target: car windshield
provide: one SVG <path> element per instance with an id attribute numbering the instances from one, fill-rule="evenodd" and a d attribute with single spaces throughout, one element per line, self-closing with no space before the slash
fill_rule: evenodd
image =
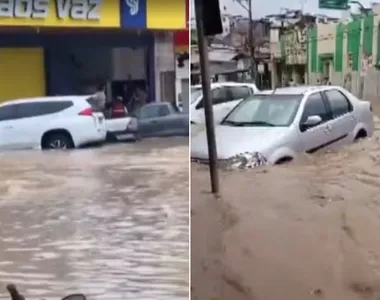
<path id="1" fill-rule="evenodd" d="M 200 87 L 192 87 L 191 90 L 191 104 L 193 104 L 201 95 L 202 97 L 202 88 Z"/>
<path id="2" fill-rule="evenodd" d="M 222 125 L 237 126 L 264 126 L 268 127 L 279 126 L 289 126 L 292 124 L 299 107 L 301 101 L 304 95 L 287 95 L 269 94 L 267 95 L 255 95 L 243 101 L 231 111 L 229 115 L 223 120 Z"/>

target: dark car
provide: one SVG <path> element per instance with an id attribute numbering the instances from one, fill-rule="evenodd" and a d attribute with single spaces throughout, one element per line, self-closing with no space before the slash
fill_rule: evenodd
<path id="1" fill-rule="evenodd" d="M 138 118 L 139 130 L 139 134 L 141 138 L 148 137 L 157 137 L 180 136 L 189 136 L 189 116 L 179 111 L 177 107 L 171 103 L 167 102 L 157 102 L 155 103 L 146 104 L 134 112 L 134 115 Z"/>

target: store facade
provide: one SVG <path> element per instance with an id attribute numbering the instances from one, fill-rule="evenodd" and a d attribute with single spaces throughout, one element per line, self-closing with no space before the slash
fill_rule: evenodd
<path id="1" fill-rule="evenodd" d="M 136 91 L 129 88 L 138 86 L 140 98 L 144 98 L 145 102 L 155 101 L 155 90 L 154 33 L 147 31 L 139 32 L 135 30 L 128 31 L 121 28 L 122 7 L 125 1 L 117 0 L 48 1 L 44 0 L 26 0 L 20 1 L 8 0 L 0 2 L 0 101 L 28 97 L 35 97 L 47 95 L 59 95 L 86 94 L 93 93 L 100 84 L 107 84 L 107 97 L 112 98 L 119 96 L 130 98 Z"/>
<path id="2" fill-rule="evenodd" d="M 174 51 L 176 56 L 177 62 L 175 71 L 176 85 L 177 104 L 182 108 L 184 112 L 188 112 L 189 106 L 189 98 L 190 92 L 189 88 L 190 84 L 190 76 L 189 45 L 189 29 L 179 31 L 175 32 L 174 37 Z"/>
<path id="3" fill-rule="evenodd" d="M 176 61 L 175 40 L 176 32 L 186 30 L 188 22 L 188 0 L 165 1 L 163 0 L 132 0 L 128 1 L 122 1 L 121 6 L 121 25 L 123 29 L 136 29 L 142 32 L 148 31 L 154 35 L 154 42 L 155 86 L 155 101 L 170 101 L 177 102 L 176 75 Z"/>

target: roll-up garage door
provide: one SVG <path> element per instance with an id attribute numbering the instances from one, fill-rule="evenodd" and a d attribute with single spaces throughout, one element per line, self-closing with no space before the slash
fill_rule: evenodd
<path id="1" fill-rule="evenodd" d="M 0 48 L 0 102 L 8 100 L 29 97 L 45 96 L 45 78 L 43 48 Z"/>

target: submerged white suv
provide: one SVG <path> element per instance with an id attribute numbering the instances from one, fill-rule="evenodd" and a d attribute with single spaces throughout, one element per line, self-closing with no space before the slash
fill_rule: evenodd
<path id="1" fill-rule="evenodd" d="M 96 111 L 95 105 L 93 105 L 94 98 L 91 96 L 55 96 L 53 97 L 30 98 L 8 101 L 0 104 L 0 149 L 26 149 L 31 148 L 54 149 L 68 149 L 105 141 L 107 131 L 103 112 Z"/>
<path id="2" fill-rule="evenodd" d="M 224 82 L 219 83 L 211 83 L 211 98 L 213 106 L 214 118 L 215 123 L 219 123 L 240 101 L 249 96 L 258 92 L 256 85 L 252 83 Z M 191 124 L 205 124 L 202 85 L 196 85 L 191 87 L 191 99 L 190 108 Z"/>

